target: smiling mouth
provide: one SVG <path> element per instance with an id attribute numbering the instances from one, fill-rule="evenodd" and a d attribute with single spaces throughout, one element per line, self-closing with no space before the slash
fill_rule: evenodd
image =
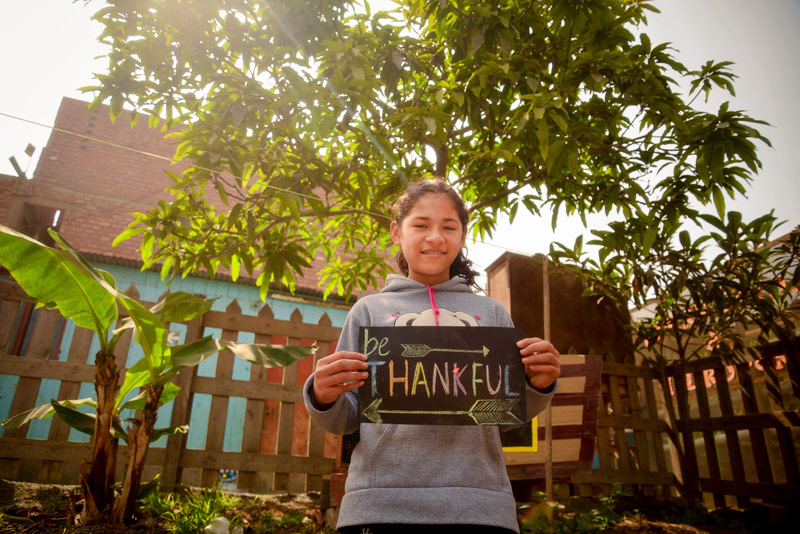
<path id="1" fill-rule="evenodd" d="M 447 254 L 443 251 L 422 251 L 421 253 L 424 255 L 444 255 Z"/>

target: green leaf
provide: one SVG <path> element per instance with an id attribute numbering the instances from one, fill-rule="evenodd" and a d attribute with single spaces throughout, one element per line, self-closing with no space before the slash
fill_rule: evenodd
<path id="1" fill-rule="evenodd" d="M 181 433 L 185 434 L 188 433 L 189 425 L 182 425 L 178 426 L 165 428 L 155 428 L 151 437 L 150 440 L 151 443 L 156 441 L 162 437 L 176 434 Z"/>
<path id="2" fill-rule="evenodd" d="M 215 299 L 208 299 L 185 292 L 179 291 L 168 295 L 149 310 L 163 323 L 178 322 L 187 322 L 202 316 L 208 312 L 211 308 Z"/>
<path id="3" fill-rule="evenodd" d="M 228 349 L 237 356 L 253 364 L 265 367 L 286 366 L 296 361 L 307 357 L 316 351 L 316 347 L 310 347 L 295 345 L 277 346 L 273 345 L 253 344 L 244 344 L 236 343 L 224 340 L 219 340 L 222 348 Z"/>
<path id="4" fill-rule="evenodd" d="M 423 119 L 429 132 L 433 133 L 431 134 L 436 134 L 437 129 L 436 126 L 436 122 L 434 118 L 429 116 L 424 116 Z"/>
<path id="5" fill-rule="evenodd" d="M 147 363 L 152 384 L 156 382 L 165 362 L 164 358 L 169 350 L 166 342 L 168 331 L 165 325 L 156 315 L 136 301 L 120 293 L 119 303 L 128 311 L 129 315 L 135 326 L 134 341 L 140 344 L 144 353 L 144 359 Z"/>
<path id="6" fill-rule="evenodd" d="M 125 230 L 115 238 L 112 244 L 112 247 L 116 247 L 120 243 L 142 233 L 146 231 L 146 228 L 138 226 L 132 228 L 128 228 Z"/>
<path id="7" fill-rule="evenodd" d="M 147 359 L 144 357 L 126 371 L 124 380 L 115 398 L 115 407 L 121 406 L 123 400 L 134 388 L 142 386 L 148 383 L 150 376 L 150 371 Z M 122 408 L 116 408 L 118 412 Z"/>
<path id="8" fill-rule="evenodd" d="M 649 254 L 652 247 L 658 235 L 658 226 L 650 226 L 646 231 L 643 238 L 642 243 L 642 252 L 645 256 Z"/>
<path id="9" fill-rule="evenodd" d="M 85 413 L 75 409 L 79 404 L 75 404 L 71 401 L 52 401 L 51 404 L 54 411 L 68 426 L 93 437 L 96 418 L 96 413 Z M 111 426 L 111 437 L 114 439 L 120 439 L 127 443 L 127 434 L 116 420 Z M 84 399 L 81 401 L 75 401 L 84 404 L 91 404 Z"/>
<path id="10" fill-rule="evenodd" d="M 539 143 L 539 150 L 543 160 L 546 162 L 549 148 L 549 133 L 546 119 L 545 121 L 543 118 L 542 120 L 538 121 L 537 130 L 537 136 Z"/>
<path id="11" fill-rule="evenodd" d="M 214 339 L 209 336 L 196 342 L 176 348 L 173 357 L 173 362 L 176 367 L 187 367 L 197 365 L 212 354 L 225 349 L 231 350 L 235 355 L 253 364 L 265 367 L 285 366 L 313 354 L 316 349 L 312 347 L 298 346 L 280 346 L 257 344 L 241 344 L 226 340 Z"/>
<path id="12" fill-rule="evenodd" d="M 115 295 L 117 291 L 107 280 L 104 274 L 90 265 L 70 247 L 66 250 L 54 249 L 0 224 L 0 262 L 11 274 L 24 291 L 38 302 L 52 308 L 57 308 L 61 315 L 72 320 L 76 325 L 98 333 L 101 345 L 105 345 L 108 330 L 116 322 L 118 315 Z M 69 246 L 63 240 L 63 246 Z"/>
<path id="13" fill-rule="evenodd" d="M 725 201 L 721 187 L 713 187 L 712 190 L 713 200 L 718 214 L 721 218 L 725 216 Z"/>

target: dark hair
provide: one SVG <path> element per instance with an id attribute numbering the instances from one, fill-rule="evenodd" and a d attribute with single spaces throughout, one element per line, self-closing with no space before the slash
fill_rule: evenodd
<path id="1" fill-rule="evenodd" d="M 447 195 L 456 210 L 464 232 L 466 234 L 468 222 L 468 213 L 464 201 L 456 191 L 442 178 L 427 179 L 410 183 L 402 194 L 393 205 L 392 210 L 396 223 L 401 226 L 403 220 L 413 208 L 417 201 L 425 195 L 441 193 Z M 450 267 L 449 274 L 450 278 L 461 276 L 469 286 L 478 287 L 475 279 L 479 273 L 472 268 L 472 262 L 465 255 L 462 248 Z M 408 263 L 400 248 L 395 257 L 396 262 L 402 273 L 408 277 L 409 270 Z"/>

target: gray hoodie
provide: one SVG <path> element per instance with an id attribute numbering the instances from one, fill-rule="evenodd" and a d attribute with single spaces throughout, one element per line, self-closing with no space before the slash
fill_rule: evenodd
<path id="1" fill-rule="evenodd" d="M 314 420 L 329 432 L 343 435 L 360 429 L 360 441 L 353 452 L 337 527 L 382 523 L 464 524 L 497 526 L 517 531 L 516 506 L 507 474 L 498 429 L 493 426 L 462 426 L 358 424 L 357 392 L 353 391 L 341 396 L 328 410 L 320 410 L 313 399 L 313 374 L 304 385 L 305 406 Z M 337 350 L 359 352 L 358 338 L 360 326 L 514 326 L 505 309 L 494 299 L 474 294 L 461 277 L 430 287 L 400 275 L 389 275 L 385 288 L 380 293 L 362 298 L 352 308 L 344 324 Z M 527 412 L 530 419 L 543 410 L 557 388 L 555 383 L 546 393 L 527 387 Z"/>

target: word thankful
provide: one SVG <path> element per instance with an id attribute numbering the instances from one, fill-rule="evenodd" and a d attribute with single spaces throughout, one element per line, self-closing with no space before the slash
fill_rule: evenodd
<path id="1" fill-rule="evenodd" d="M 428 398 L 438 395 L 468 395 L 468 387 L 473 396 L 483 396 L 485 392 L 492 396 L 496 395 L 502 390 L 504 397 L 515 397 L 520 395 L 509 387 L 510 365 L 496 365 L 473 362 L 462 367 L 455 362 L 435 362 L 427 366 L 421 361 L 416 360 L 412 376 L 409 361 L 405 360 L 398 366 L 394 360 L 387 361 L 368 361 L 372 396 L 378 396 L 378 379 L 379 371 L 388 373 L 389 396 L 393 397 L 401 391 L 403 396 L 424 395 Z"/>
<path id="2" fill-rule="evenodd" d="M 524 369 L 516 342 L 522 335 L 518 329 L 499 327 L 483 327 L 412 326 L 408 327 L 361 327 L 359 348 L 367 356 L 368 382 L 358 392 L 360 421 L 364 423 L 454 425 L 518 425 L 526 421 L 524 396 L 525 388 Z"/>

